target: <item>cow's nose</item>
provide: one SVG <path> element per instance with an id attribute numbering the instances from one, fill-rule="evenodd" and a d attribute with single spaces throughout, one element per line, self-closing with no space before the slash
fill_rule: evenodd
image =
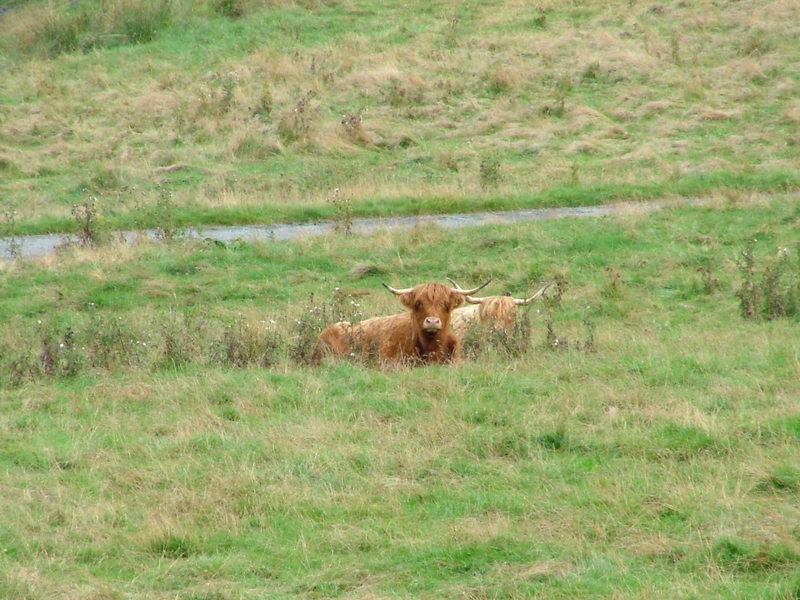
<path id="1" fill-rule="evenodd" d="M 427 331 L 436 331 L 440 330 L 442 326 L 441 319 L 437 317 L 430 316 L 426 317 L 423 323 L 423 329 Z"/>

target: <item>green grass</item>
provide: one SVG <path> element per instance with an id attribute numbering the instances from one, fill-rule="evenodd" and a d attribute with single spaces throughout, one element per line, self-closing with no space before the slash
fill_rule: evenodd
<path id="1" fill-rule="evenodd" d="M 778 192 L 794 189 L 800 184 L 800 176 L 792 171 L 776 171 L 745 173 L 725 172 L 710 173 L 662 183 L 640 184 L 605 184 L 556 186 L 541 192 L 512 195 L 403 197 L 374 197 L 350 202 L 351 216 L 355 218 L 445 214 L 555 207 L 577 207 L 628 201 L 643 201 L 675 196 L 702 197 L 716 191 L 735 197 L 743 193 Z M 257 206 L 222 208 L 179 206 L 170 201 L 168 219 L 175 228 L 208 225 L 267 224 L 337 219 L 337 209 L 332 203 L 291 205 L 264 203 Z M 136 228 L 156 228 L 164 225 L 165 214 L 157 208 L 158 200 L 138 205 L 134 212 L 110 211 L 99 215 L 97 226 L 99 233 Z M 2 233 L 20 235 L 79 231 L 79 225 L 72 216 L 49 216 L 16 222 L 2 228 Z M 77 204 L 84 201 L 76 196 Z"/>
<path id="2" fill-rule="evenodd" d="M 665 2 L 658 8 L 621 2 L 589 2 L 578 7 L 549 1 L 535 7 L 498 1 L 467 7 L 452 3 L 358 1 L 353 3 L 260 1 L 150 3 L 132 0 L 99 3 L 84 0 L 76 4 L 30 1 L 4 14 L 0 23 L 1 104 L 0 201 L 17 206 L 16 233 L 70 230 L 69 207 L 94 196 L 111 227 L 127 229 L 149 219 L 140 210 L 168 192 L 174 197 L 176 219 L 189 224 L 269 222 L 330 217 L 333 189 L 352 200 L 355 215 L 466 211 L 546 205 L 572 205 L 675 194 L 709 194 L 725 189 L 760 191 L 797 187 L 798 78 L 797 9 L 792 3 L 773 3 L 767 11 L 753 0 L 710 7 L 701 2 Z M 341 125 L 343 114 L 362 114 L 362 128 L 353 134 Z M 482 179 L 480 165 L 489 159 L 497 165 L 496 178 Z M 294 109 L 310 91 L 302 119 Z"/>
<path id="3" fill-rule="evenodd" d="M 737 255 L 751 238 L 759 266 L 795 242 L 799 211 L 793 195 L 720 199 L 708 205 L 588 220 L 566 220 L 452 231 L 429 228 L 364 237 L 333 236 L 296 242 L 218 245 L 195 242 L 67 250 L 56 257 L 4 264 L 0 306 L 0 593 L 4 598 L 455 598 L 794 598 L 800 585 L 800 534 L 798 530 L 800 349 L 796 318 L 745 321 L 739 313 Z M 340 287 L 339 307 L 355 301 L 366 316 L 400 310 L 379 282 L 407 285 L 450 276 L 463 283 L 493 277 L 491 293 L 522 293 L 560 275 L 569 282 L 560 306 L 551 299 L 530 308 L 531 346 L 512 356 L 485 346 L 476 357 L 452 366 L 383 369 L 348 361 L 312 368 L 295 362 L 286 348 L 277 345 L 269 367 L 237 367 L 219 354 L 221 340 L 259 341 L 246 327 L 274 329 L 289 346 L 309 318 L 309 293 L 324 305 Z M 38 370 L 15 380 L 12 366 L 26 352 L 30 364 L 43 364 L 43 343 L 62 342 L 69 329 L 74 348 L 59 352 L 52 375 Z M 594 322 L 594 351 L 577 350 L 587 315 Z M 557 352 L 545 343 L 548 319 L 568 348 Z M 708 267 L 718 283 L 707 288 L 700 266 Z"/>
<path id="4" fill-rule="evenodd" d="M 98 248 L 68 248 L 51 256 L 0 265 L 0 597 L 15 600 L 55 598 L 224 600 L 238 598 L 702 598 L 794 600 L 800 596 L 800 359 L 797 312 L 741 314 L 742 251 L 752 246 L 757 286 L 786 248 L 785 304 L 800 294 L 798 231 L 798 8 L 793 2 L 620 2 L 458 3 L 288 0 L 55 2 L 31 0 L 0 16 L 0 233 L 16 234 L 77 230 L 71 207 L 97 198 L 98 231 L 337 218 L 333 189 L 355 217 L 584 205 L 680 196 L 707 196 L 708 203 L 640 214 L 631 206 L 608 218 L 527 223 L 452 231 L 430 227 L 358 237 L 338 235 L 286 243 L 143 242 L 127 248 L 106 237 Z M 522 296 L 557 278 L 564 298 L 548 297 L 527 311 L 532 334 L 505 345 L 477 335 L 460 365 L 384 369 L 354 361 L 305 364 L 318 329 L 331 321 L 400 311 L 380 282 L 404 286 L 449 276 L 466 285 L 493 278 L 489 292 Z M 357 113 L 362 125 L 347 130 L 341 119 Z"/>

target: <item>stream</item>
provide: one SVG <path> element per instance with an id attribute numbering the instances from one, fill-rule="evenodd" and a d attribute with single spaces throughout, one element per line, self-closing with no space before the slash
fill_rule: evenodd
<path id="1" fill-rule="evenodd" d="M 597 217 L 633 211 L 654 211 L 677 202 L 670 201 L 630 202 L 580 207 L 546 208 L 451 214 L 352 219 L 351 232 L 358 234 L 368 234 L 383 230 L 397 230 L 432 225 L 443 228 L 458 228 L 564 218 Z M 187 229 L 183 233 L 183 238 L 208 239 L 226 243 L 238 240 L 247 241 L 265 240 L 284 241 L 311 235 L 322 235 L 335 232 L 337 223 L 332 220 L 308 223 L 261 225 L 211 226 Z M 47 254 L 76 239 L 67 233 L 8 237 L 0 237 L 0 259 L 12 259 L 15 246 L 17 258 L 31 258 Z M 131 243 L 142 236 L 157 239 L 156 230 L 115 232 L 113 236 Z M 686 205 L 697 204 L 697 199 L 687 198 L 677 203 Z"/>

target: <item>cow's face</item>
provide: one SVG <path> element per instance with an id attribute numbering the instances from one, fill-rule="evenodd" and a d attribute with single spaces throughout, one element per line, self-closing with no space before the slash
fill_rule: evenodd
<path id="1" fill-rule="evenodd" d="M 417 331 L 432 338 L 442 331 L 446 331 L 449 325 L 451 311 L 463 303 L 465 297 L 485 287 L 489 281 L 470 290 L 452 288 L 436 283 L 420 284 L 413 288 L 399 289 L 383 284 L 390 292 L 400 297 L 402 303 L 411 310 Z"/>
<path id="2" fill-rule="evenodd" d="M 495 329 L 510 329 L 513 325 L 516 317 L 517 307 L 514 298 L 506 296 L 491 296 L 483 299 L 483 301 L 480 305 L 480 317 L 482 322 L 491 322 L 491 326 Z"/>
<path id="3" fill-rule="evenodd" d="M 428 336 L 432 337 L 442 330 L 446 330 L 449 325 L 451 311 L 463 303 L 463 294 L 446 286 L 436 283 L 429 283 L 419 285 L 401 295 L 401 302 L 412 311 L 412 316 L 419 330 Z"/>
<path id="4" fill-rule="evenodd" d="M 519 299 L 506 296 L 491 296 L 482 298 L 466 295 L 467 302 L 480 305 L 479 314 L 482 323 L 490 323 L 494 329 L 508 329 L 512 327 L 516 317 L 517 307 L 523 305 L 527 305 L 541 297 L 548 288 L 555 283 L 550 281 L 532 296 L 526 299 Z M 461 289 L 452 279 L 451 281 L 456 287 L 456 289 Z"/>

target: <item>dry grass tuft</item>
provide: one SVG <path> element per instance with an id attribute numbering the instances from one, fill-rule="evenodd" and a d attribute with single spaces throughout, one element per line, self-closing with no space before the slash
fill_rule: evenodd
<path id="1" fill-rule="evenodd" d="M 740 110 L 736 109 L 732 110 L 726 110 L 706 108 L 701 108 L 697 110 L 697 119 L 701 121 L 737 120 L 740 119 L 742 114 Z"/>
<path id="2" fill-rule="evenodd" d="M 533 580 L 553 578 L 561 578 L 575 571 L 575 567 L 567 562 L 553 559 L 536 561 L 529 565 L 509 567 L 505 565 L 497 569 L 498 575 L 509 578 L 513 580 Z"/>
<path id="3" fill-rule="evenodd" d="M 565 154 L 596 154 L 601 152 L 602 150 L 601 146 L 597 143 L 587 140 L 581 140 L 568 144 L 564 149 Z"/>

